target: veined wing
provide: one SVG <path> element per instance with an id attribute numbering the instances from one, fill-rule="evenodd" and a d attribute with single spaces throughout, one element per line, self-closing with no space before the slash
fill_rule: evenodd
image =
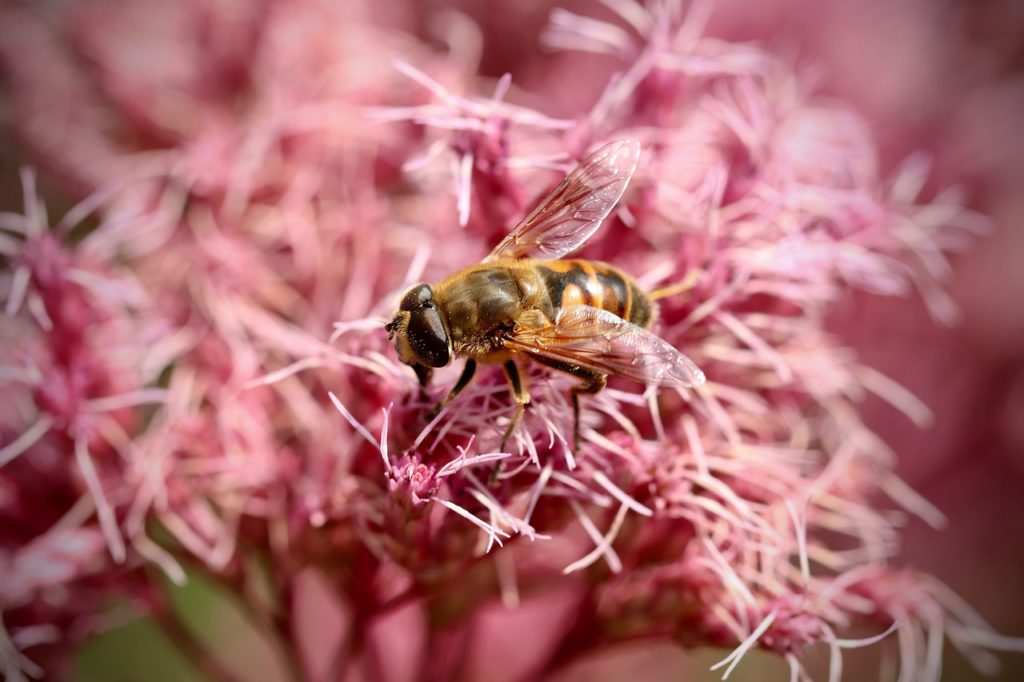
<path id="1" fill-rule="evenodd" d="M 515 227 L 485 260 L 508 257 L 520 258 L 527 257 L 557 259 L 579 248 L 600 226 L 619 200 L 634 173 L 640 153 L 640 145 L 634 140 L 619 140 L 607 144 L 590 155 L 566 177 L 564 181 Z"/>
<path id="2" fill-rule="evenodd" d="M 623 377 L 646 384 L 666 387 L 689 388 L 703 384 L 706 376 L 692 361 L 664 340 L 642 328 L 626 321 L 610 312 L 589 306 L 575 306 L 561 312 L 554 322 L 535 328 L 516 328 L 510 338 L 504 342 L 507 347 L 531 354 L 576 365 L 605 374 Z"/>

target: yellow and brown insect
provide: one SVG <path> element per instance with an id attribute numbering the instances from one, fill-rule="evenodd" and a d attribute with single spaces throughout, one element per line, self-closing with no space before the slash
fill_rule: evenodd
<path id="1" fill-rule="evenodd" d="M 471 381 L 478 363 L 502 364 L 517 407 L 501 442 L 502 451 L 531 399 L 517 367 L 517 360 L 527 358 L 582 379 L 571 391 L 575 418 L 574 449 L 579 445 L 579 395 L 599 393 L 610 375 L 665 387 L 694 387 L 705 381 L 697 366 L 671 345 L 648 331 L 657 316 L 652 301 L 632 278 L 609 264 L 583 260 L 559 260 L 581 246 L 598 228 L 621 197 L 635 169 L 641 149 L 634 140 L 612 141 L 589 156 L 481 262 L 431 285 L 419 283 L 404 294 L 398 311 L 385 329 L 395 341 L 400 361 L 413 367 L 425 387 L 434 369 L 450 364 L 455 357 L 467 357 L 464 370 L 442 405 L 454 399 Z"/>

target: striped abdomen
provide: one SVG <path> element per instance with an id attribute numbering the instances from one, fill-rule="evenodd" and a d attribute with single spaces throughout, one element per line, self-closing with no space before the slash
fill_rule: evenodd
<path id="1" fill-rule="evenodd" d="M 555 310 L 580 305 L 587 305 L 605 310 L 646 329 L 653 323 L 653 309 L 649 299 L 632 278 L 608 264 L 592 261 L 575 259 L 567 260 L 542 261 L 537 263 L 537 269 L 543 280 L 551 305 Z"/>

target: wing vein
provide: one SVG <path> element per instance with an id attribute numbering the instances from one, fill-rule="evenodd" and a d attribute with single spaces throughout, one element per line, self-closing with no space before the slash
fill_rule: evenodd
<path id="1" fill-rule="evenodd" d="M 605 145 L 589 156 L 503 239 L 486 259 L 535 257 L 552 259 L 561 257 L 579 248 L 600 226 L 622 196 L 635 170 L 640 152 L 639 144 L 633 140 L 619 140 Z"/>

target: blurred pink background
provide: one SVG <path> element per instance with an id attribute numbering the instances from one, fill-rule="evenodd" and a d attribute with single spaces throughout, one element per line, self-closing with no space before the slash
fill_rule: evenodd
<path id="1" fill-rule="evenodd" d="M 924 432 L 876 399 L 868 407 L 868 422 L 899 454 L 898 472 L 951 520 L 940 533 L 914 521 L 904 537 L 903 563 L 930 572 L 949 584 L 1005 634 L 1024 635 L 1024 210 L 1024 3 L 1009 0 L 991 2 L 885 1 L 726 0 L 715 4 L 708 32 L 730 39 L 760 41 L 823 67 L 824 90 L 853 103 L 869 120 L 889 164 L 918 148 L 934 155 L 933 185 L 963 184 L 974 207 L 992 219 L 991 233 L 955 259 L 947 287 L 961 310 L 961 321 L 951 329 L 935 322 L 917 301 L 860 296 L 836 315 L 835 326 L 866 362 L 911 390 L 934 411 L 934 425 Z M 636 680 L 646 675 L 666 679 L 704 679 L 705 661 L 690 664 L 683 673 L 675 665 L 688 657 L 667 647 L 651 652 L 633 652 L 617 666 L 591 668 L 572 680 Z M 956 654 L 947 651 L 944 680 L 984 679 Z M 1007 655 L 999 680 L 1024 680 L 1024 660 Z M 505 38 L 508 54 L 493 56 L 495 68 L 532 69 L 515 63 L 511 38 Z M 846 679 L 868 679 L 877 674 L 871 662 L 861 670 L 849 665 Z M 779 664 L 774 679 L 785 679 L 787 672 Z M 762 670 L 747 679 L 768 679 Z"/>
<path id="2" fill-rule="evenodd" d="M 992 218 L 991 233 L 955 259 L 948 287 L 961 312 L 961 321 L 951 329 L 934 322 L 918 301 L 859 296 L 837 311 L 833 327 L 873 366 L 913 391 L 935 412 L 933 428 L 922 431 L 884 404 L 868 404 L 868 421 L 900 456 L 899 474 L 947 515 L 950 526 L 939 533 L 914 521 L 906 533 L 902 564 L 930 572 L 945 581 L 1007 635 L 1024 635 L 1024 346 L 1024 2 L 982 2 L 902 1 L 724 0 L 715 4 L 707 33 L 736 41 L 756 41 L 803 64 L 820 64 L 822 90 L 852 103 L 869 120 L 890 167 L 914 150 L 925 150 L 934 157 L 933 186 L 964 185 L 972 207 Z M 386 2 L 366 3 L 366 11 L 383 24 L 397 25 L 429 41 L 435 26 L 432 19 L 453 6 L 477 22 L 482 30 L 480 75 L 497 77 L 508 71 L 518 89 L 539 94 L 535 105 L 552 117 L 575 111 L 596 97 L 614 63 L 582 53 L 547 54 L 538 46 L 538 34 L 549 19 L 552 2 Z M 713 679 L 706 667 L 720 656 L 682 653 L 667 645 L 645 645 L 611 651 L 557 678 L 566 682 L 654 679 Z M 15 178 L 22 151 L 10 140 L 5 140 L 3 209 L 15 209 L 20 199 Z M 786 679 L 785 665 L 763 656 L 740 667 L 732 680 Z M 845 679 L 869 679 L 876 669 L 870 651 L 850 654 Z M 946 680 L 969 680 L 978 677 L 956 653 L 947 650 Z M 1024 679 L 1024 660 L 1006 655 L 1001 681 Z M 594 3 L 566 2 L 558 5 L 599 17 L 603 9 Z"/>
<path id="3" fill-rule="evenodd" d="M 904 536 L 903 563 L 928 571 L 949 584 L 1005 634 L 1024 635 L 1024 215 L 1024 3 L 917 0 L 901 2 L 842 0 L 831 2 L 727 0 L 716 4 L 708 32 L 732 39 L 762 41 L 823 66 L 825 90 L 851 102 L 868 117 L 890 163 L 919 148 L 934 155 L 933 185 L 964 184 L 973 207 L 992 218 L 991 233 L 954 260 L 948 288 L 961 311 L 961 322 L 950 329 L 933 321 L 921 305 L 909 300 L 861 296 L 844 307 L 834 324 L 867 363 L 909 388 L 934 411 L 934 426 L 923 431 L 875 399 L 868 407 L 868 423 L 899 453 L 898 473 L 946 514 L 950 525 L 940 533 L 914 521 Z M 574 680 L 640 679 L 634 666 L 664 679 L 702 679 L 703 660 L 683 673 L 673 672 L 675 659 L 688 657 L 665 648 L 646 656 L 636 651 L 619 668 L 591 669 Z M 944 680 L 984 679 L 956 654 L 947 651 Z M 1024 663 L 1019 656 L 1006 656 L 1000 680 L 1024 680 Z M 870 679 L 876 672 L 869 662 L 860 671 L 849 665 L 846 679 Z M 786 671 L 779 665 L 774 679 L 785 679 Z"/>

